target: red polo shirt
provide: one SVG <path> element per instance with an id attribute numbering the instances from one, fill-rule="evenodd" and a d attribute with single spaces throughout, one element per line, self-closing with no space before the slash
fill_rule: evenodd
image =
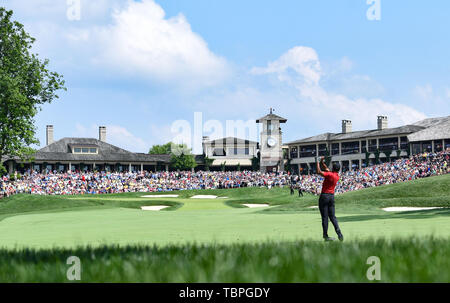
<path id="1" fill-rule="evenodd" d="M 336 185 L 339 179 L 339 174 L 336 172 L 324 172 L 323 174 L 325 179 L 322 186 L 322 193 L 333 194 L 334 194 Z"/>

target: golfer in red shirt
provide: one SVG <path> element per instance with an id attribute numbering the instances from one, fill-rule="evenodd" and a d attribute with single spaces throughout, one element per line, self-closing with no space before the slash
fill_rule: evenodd
<path id="1" fill-rule="evenodd" d="M 330 171 L 324 162 L 324 157 L 321 157 L 320 164 L 316 157 L 316 168 L 318 174 L 324 177 L 324 181 L 322 187 L 322 191 L 319 200 L 319 209 L 322 217 L 323 237 L 325 241 L 331 241 L 336 239 L 328 237 L 328 217 L 333 225 L 340 241 L 344 239 L 339 227 L 337 219 L 335 215 L 335 201 L 334 199 L 335 187 L 339 179 L 339 175 L 340 167 L 339 163 L 333 163 L 332 167 L 332 171 Z M 323 167 L 323 172 L 321 169 L 321 164 Z"/>

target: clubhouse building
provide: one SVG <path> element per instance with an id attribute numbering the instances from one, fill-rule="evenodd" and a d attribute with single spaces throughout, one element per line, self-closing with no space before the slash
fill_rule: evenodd
<path id="1" fill-rule="evenodd" d="M 333 161 L 340 163 L 343 171 L 353 170 L 378 163 L 425 152 L 438 152 L 450 148 L 450 116 L 425 119 L 412 124 L 393 128 L 388 128 L 388 116 L 378 116 L 375 129 L 353 131 L 351 120 L 342 120 L 342 131 L 338 133 L 325 133 L 282 144 L 281 125 L 288 120 L 271 113 L 255 121 L 262 124 L 259 142 L 230 137 L 211 140 L 207 137 L 202 138 L 203 155 L 194 155 L 197 165 L 196 170 L 245 170 L 255 169 L 255 158 L 259 161 L 260 170 L 264 172 L 284 171 L 287 167 L 292 173 L 315 173 L 315 157 L 331 156 Z M 169 154 L 156 155 L 130 152 L 106 142 L 106 126 L 99 127 L 99 138 L 63 138 L 57 141 L 53 140 L 53 125 L 48 125 L 46 129 L 46 146 L 35 153 L 29 160 L 7 157 L 1 159 L 10 174 L 16 171 L 22 172 L 31 169 L 37 171 L 58 171 L 63 172 L 71 170 L 84 171 L 168 171 L 171 158 Z"/>
<path id="2" fill-rule="evenodd" d="M 99 127 L 99 135 L 98 139 L 92 138 L 63 138 L 57 141 L 53 141 L 53 125 L 48 125 L 46 129 L 46 137 L 47 145 L 35 153 L 30 161 L 24 161 L 18 158 L 7 159 L 4 164 L 9 173 L 31 169 L 38 171 L 55 171 L 64 172 L 69 170 L 88 171 L 96 170 L 99 171 L 140 171 L 145 170 L 149 171 L 164 170 L 168 170 L 170 162 L 170 155 L 154 155 L 142 153 L 134 153 L 110 144 L 106 142 L 106 127 L 103 126 Z"/>
<path id="3" fill-rule="evenodd" d="M 209 167 L 212 170 L 221 170 L 223 166 L 227 170 L 238 170 L 236 169 L 248 170 L 252 170 L 252 159 L 258 157 L 258 150 L 259 146 L 258 142 L 232 137 L 220 138 L 222 139 L 209 140 L 209 137 L 205 136 L 202 143 L 203 153 L 203 162 L 205 157 L 210 158 L 212 162 Z M 204 163 L 198 163 L 200 167 Z"/>
<path id="4" fill-rule="evenodd" d="M 353 131 L 351 120 L 342 120 L 342 131 L 338 133 L 325 133 L 287 143 L 288 149 L 288 159 L 294 172 L 315 172 L 315 156 L 332 156 L 332 161 L 340 162 L 342 171 L 353 170 L 374 164 L 377 160 L 382 163 L 397 158 L 425 152 L 438 152 L 450 148 L 450 116 L 426 119 L 412 124 L 394 128 L 388 128 L 388 116 L 377 116 L 377 128 L 368 130 Z"/>

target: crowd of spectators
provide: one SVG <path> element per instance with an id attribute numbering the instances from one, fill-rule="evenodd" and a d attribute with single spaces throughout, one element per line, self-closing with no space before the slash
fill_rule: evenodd
<path id="1" fill-rule="evenodd" d="M 287 173 L 265 173 L 248 171 L 222 172 L 214 172 L 204 171 L 192 172 L 188 171 L 174 172 L 70 172 L 63 173 L 51 172 L 45 174 L 33 171 L 28 171 L 21 175 L 6 175 L 0 179 L 0 197 L 23 193 L 45 195 L 105 194 L 110 193 L 137 192 L 149 192 L 200 189 L 215 189 L 245 187 L 281 187 L 289 185 L 293 182 L 304 191 L 314 194 L 320 194 L 323 179 L 318 175 L 304 175 L 298 176 Z M 450 150 L 438 153 L 425 153 L 387 163 L 372 166 L 342 173 L 336 189 L 337 194 L 364 188 L 407 181 L 430 176 L 449 173 Z"/>
<path id="2" fill-rule="evenodd" d="M 215 189 L 260 186 L 270 187 L 287 185 L 289 181 L 289 175 L 282 173 L 264 173 L 247 171 L 237 172 L 209 172 L 205 171 L 193 172 L 188 171 L 174 172 L 95 172 L 72 172 L 62 173 L 52 172 L 45 174 L 28 171 L 22 176 L 13 181 L 6 175 L 0 183 L 0 194 L 8 196 L 12 194 L 23 193 L 46 195 L 98 194 L 132 192 L 150 192 L 199 189 Z"/>
<path id="3" fill-rule="evenodd" d="M 409 158 L 402 158 L 394 161 L 355 170 L 350 170 L 340 174 L 340 179 L 334 191 L 338 194 L 359 189 L 413 180 L 430 176 L 450 173 L 450 148 L 449 150 L 437 153 L 425 153 L 412 156 Z M 305 175 L 298 178 L 304 191 L 318 195 L 321 191 L 321 184 L 323 179 L 318 175 Z"/>

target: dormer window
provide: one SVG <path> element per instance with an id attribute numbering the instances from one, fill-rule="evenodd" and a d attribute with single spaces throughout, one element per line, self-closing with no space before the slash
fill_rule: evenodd
<path id="1" fill-rule="evenodd" d="M 77 147 L 73 147 L 72 150 L 74 154 L 98 154 L 98 148 L 96 147 L 86 147 L 81 146 Z"/>

